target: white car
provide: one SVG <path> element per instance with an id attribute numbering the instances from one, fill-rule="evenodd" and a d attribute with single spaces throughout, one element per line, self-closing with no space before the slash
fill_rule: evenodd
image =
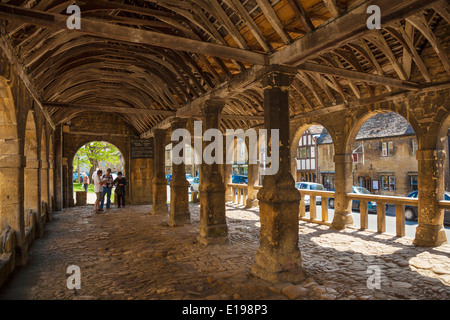
<path id="1" fill-rule="evenodd" d="M 190 187 L 190 191 L 193 192 L 199 192 L 199 177 L 194 177 L 192 181 Z"/>
<path id="2" fill-rule="evenodd" d="M 325 189 L 323 185 L 318 183 L 308 182 L 300 182 L 296 183 L 296 188 L 300 190 L 310 190 L 325 191 Z M 310 197 L 309 195 L 305 195 L 304 199 L 306 208 L 307 207 L 308 209 L 310 205 Z M 321 204 L 321 197 L 317 195 L 316 200 L 316 204 Z"/>

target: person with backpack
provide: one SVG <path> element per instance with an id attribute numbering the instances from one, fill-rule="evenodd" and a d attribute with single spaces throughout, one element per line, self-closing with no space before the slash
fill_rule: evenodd
<path id="1" fill-rule="evenodd" d="M 118 172 L 118 176 L 114 181 L 114 185 L 116 186 L 115 191 L 117 198 L 118 208 L 125 207 L 125 196 L 126 186 L 127 182 L 125 177 L 123 176 L 122 172 Z"/>

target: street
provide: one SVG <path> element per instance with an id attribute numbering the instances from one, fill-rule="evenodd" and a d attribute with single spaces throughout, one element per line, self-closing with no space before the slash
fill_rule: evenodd
<path id="1" fill-rule="evenodd" d="M 386 212 L 386 234 L 396 235 L 396 230 L 395 207 L 390 205 Z M 405 229 L 406 237 L 414 238 L 417 225 L 417 221 L 405 221 L 406 226 Z M 368 230 L 375 231 L 377 230 L 377 218 L 375 213 L 369 213 L 369 226 Z M 353 215 L 355 226 L 360 229 L 360 215 L 358 211 L 353 211 Z M 88 193 L 88 204 L 93 204 L 95 200 L 95 195 L 92 193 Z M 334 209 L 329 208 L 328 212 L 329 216 L 329 223 L 333 220 L 334 213 Z M 319 204 L 317 207 L 317 221 L 322 219 L 321 211 L 321 207 Z M 447 239 L 450 239 L 450 226 L 446 225 L 445 228 Z M 170 189 L 168 186 L 167 191 L 167 199 L 170 203 Z M 309 213 L 307 210 L 306 216 L 309 217 Z"/>
<path id="2" fill-rule="evenodd" d="M 395 206 L 389 205 L 386 211 L 386 234 L 396 235 L 396 230 Z M 417 225 L 417 221 L 405 221 L 406 226 L 405 229 L 405 236 L 410 238 L 414 238 L 416 230 Z M 377 230 L 377 214 L 369 212 L 369 226 L 368 230 L 375 231 Z M 353 215 L 355 226 L 359 229 L 361 225 L 360 222 L 360 213 L 357 211 L 353 211 Z M 329 222 L 333 221 L 334 209 L 329 208 L 328 211 L 329 218 Z M 320 204 L 317 208 L 317 220 L 322 220 L 321 209 Z M 447 239 L 450 239 L 450 226 L 446 225 L 445 228 Z M 309 212 L 308 210 L 305 217 L 309 218 Z"/>

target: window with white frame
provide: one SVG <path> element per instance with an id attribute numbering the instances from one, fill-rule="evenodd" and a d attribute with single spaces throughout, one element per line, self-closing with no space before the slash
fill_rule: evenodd
<path id="1" fill-rule="evenodd" d="M 396 184 L 395 177 L 396 176 L 388 175 L 382 175 L 381 177 L 380 175 L 381 186 L 381 190 L 384 191 L 395 191 Z"/>
<path id="2" fill-rule="evenodd" d="M 392 141 L 390 142 L 382 142 L 382 155 L 383 157 L 392 156 L 394 155 L 394 145 Z"/>

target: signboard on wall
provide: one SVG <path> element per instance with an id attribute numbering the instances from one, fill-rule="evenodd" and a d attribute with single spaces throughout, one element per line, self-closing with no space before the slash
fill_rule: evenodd
<path id="1" fill-rule="evenodd" d="M 131 159 L 138 159 L 153 158 L 153 139 L 131 139 L 130 144 L 130 153 Z"/>
<path id="2" fill-rule="evenodd" d="M 375 180 L 373 181 L 373 185 L 372 189 L 374 190 L 378 190 L 379 188 L 379 181 Z"/>

